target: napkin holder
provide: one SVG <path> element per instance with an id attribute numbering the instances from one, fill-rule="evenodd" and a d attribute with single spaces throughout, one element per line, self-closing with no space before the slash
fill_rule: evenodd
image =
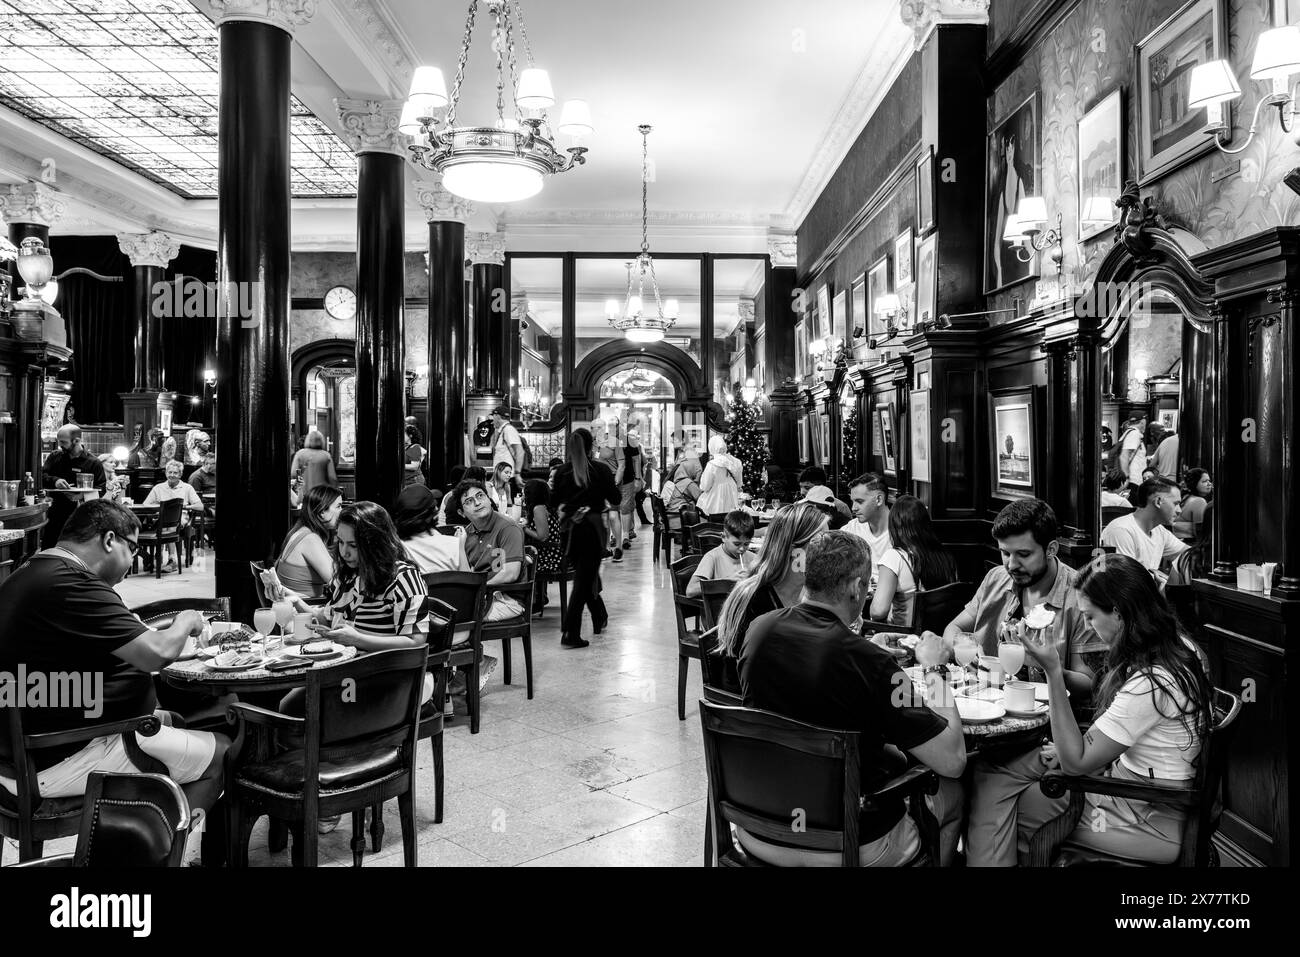
<path id="1" fill-rule="evenodd" d="M 1264 591 L 1264 581 L 1262 569 L 1259 565 L 1252 563 L 1237 565 L 1236 571 L 1237 577 L 1237 586 L 1239 590 L 1257 592 Z"/>

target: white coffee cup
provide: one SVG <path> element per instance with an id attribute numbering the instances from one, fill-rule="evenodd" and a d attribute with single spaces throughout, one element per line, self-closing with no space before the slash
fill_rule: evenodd
<path id="1" fill-rule="evenodd" d="M 310 629 L 310 625 L 314 623 L 314 614 L 311 612 L 298 612 L 294 614 L 293 623 L 293 632 L 296 638 L 300 640 L 304 640 L 312 636 Z"/>
<path id="2" fill-rule="evenodd" d="M 1008 711 L 1021 712 L 1027 712 L 1035 709 L 1035 699 L 1034 686 L 1028 682 L 1013 680 L 1004 685 L 1003 705 Z"/>

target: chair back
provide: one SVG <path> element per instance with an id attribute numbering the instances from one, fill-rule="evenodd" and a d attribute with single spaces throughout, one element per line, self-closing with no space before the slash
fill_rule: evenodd
<path id="1" fill-rule="evenodd" d="M 73 867 L 129 868 L 150 867 L 178 867 L 182 864 L 191 817 L 188 802 L 180 787 L 166 775 L 138 773 L 110 773 L 96 771 L 89 775 L 82 811 L 81 827 L 73 860 Z"/>
<path id="2" fill-rule="evenodd" d="M 487 574 L 475 572 L 434 572 L 423 575 L 429 597 L 438 599 L 453 609 L 455 624 L 460 625 L 481 621 L 485 603 Z"/>
<path id="3" fill-rule="evenodd" d="M 460 526 L 454 525 L 436 525 L 436 531 L 440 534 L 455 537 Z"/>
<path id="4" fill-rule="evenodd" d="M 708 779 L 709 823 L 720 859 L 732 850 L 731 823 L 761 839 L 811 850 L 840 851 L 842 867 L 859 867 L 858 817 L 860 790 L 859 733 L 824 729 L 761 710 L 715 704 L 706 700 L 699 702 Z M 800 809 L 802 828 L 792 827 L 792 809 Z"/>
<path id="5" fill-rule="evenodd" d="M 1188 815 L 1185 825 L 1179 863 L 1180 867 L 1208 867 L 1211 859 L 1211 840 L 1217 828 L 1222 809 L 1221 795 L 1224 772 L 1242 702 L 1237 695 L 1215 687 L 1211 695 L 1212 709 L 1211 725 L 1208 739 L 1204 744 L 1193 785 L 1198 796 L 1194 811 Z"/>
<path id="6" fill-rule="evenodd" d="M 726 705 L 742 705 L 737 660 L 731 656 L 720 654 L 717 650 L 717 630 L 712 628 L 700 635 L 699 646 L 705 700 Z"/>
<path id="7" fill-rule="evenodd" d="M 168 628 L 177 613 L 188 610 L 198 611 L 209 621 L 230 622 L 230 598 L 192 597 L 194 598 L 173 598 L 151 602 L 132 608 L 130 612 L 155 629 L 163 629 Z"/>
<path id="8" fill-rule="evenodd" d="M 962 610 L 974 594 L 977 586 L 971 583 L 958 581 L 947 584 L 935 589 L 923 591 L 918 589 L 914 595 L 912 621 L 910 627 L 911 631 L 919 634 L 926 629 L 942 634 L 944 629 Z"/>
<path id="9" fill-rule="evenodd" d="M 369 653 L 328 669 L 315 669 L 307 673 L 306 700 L 307 731 L 305 742 L 309 751 L 315 746 L 326 760 L 399 745 L 418 714 L 428 656 L 428 646 L 421 646 Z"/>
<path id="10" fill-rule="evenodd" d="M 690 635 L 691 629 L 687 627 L 686 618 L 695 616 L 697 624 L 702 611 L 702 603 L 700 599 L 690 598 L 685 595 L 685 587 L 703 556 L 696 554 L 683 556 L 669 565 L 671 584 L 673 593 L 675 617 L 679 642 L 685 642 Z"/>
<path id="11" fill-rule="evenodd" d="M 165 501 L 161 503 L 155 526 L 155 530 L 160 538 L 164 538 L 178 536 L 184 501 L 178 498 Z"/>
<path id="12" fill-rule="evenodd" d="M 267 571 L 271 566 L 264 562 L 250 561 L 249 565 L 253 580 L 256 595 L 261 608 L 268 608 L 271 604 L 267 597 L 264 583 L 261 577 L 261 573 Z"/>
<path id="13" fill-rule="evenodd" d="M 731 579 L 701 580 L 702 624 L 705 629 L 712 629 L 717 625 L 721 610 L 727 598 L 735 587 L 736 581 Z"/>
<path id="14" fill-rule="evenodd" d="M 1101 525 L 1103 530 L 1109 523 L 1117 518 L 1133 513 L 1133 507 L 1126 508 L 1122 506 L 1102 506 L 1101 511 Z"/>
<path id="15" fill-rule="evenodd" d="M 692 551 L 702 554 L 721 544 L 724 531 L 724 527 L 720 522 L 706 521 L 689 526 L 689 537 Z"/>

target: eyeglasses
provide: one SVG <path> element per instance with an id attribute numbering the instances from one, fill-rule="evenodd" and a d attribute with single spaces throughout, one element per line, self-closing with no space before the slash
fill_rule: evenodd
<path id="1" fill-rule="evenodd" d="M 141 547 L 138 540 L 134 540 L 124 537 L 119 537 L 118 540 L 126 544 L 130 551 L 131 556 L 135 557 Z"/>
<path id="2" fill-rule="evenodd" d="M 476 495 L 466 496 L 462 498 L 462 506 L 474 506 L 488 503 L 489 501 L 488 497 L 481 494 Z"/>

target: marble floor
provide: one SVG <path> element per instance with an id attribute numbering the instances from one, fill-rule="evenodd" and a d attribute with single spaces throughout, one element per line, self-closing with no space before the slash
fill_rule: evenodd
<path id="1" fill-rule="evenodd" d="M 606 562 L 602 571 L 611 624 L 604 634 L 592 637 L 588 620 L 583 634 L 593 642 L 587 649 L 565 650 L 559 644 L 558 589 L 553 585 L 546 615 L 533 623 L 535 699 L 526 698 L 519 641 L 515 642 L 516 684 L 504 686 L 499 668 L 484 691 L 481 733 L 470 735 L 467 718 L 458 715 L 445 734 L 445 811 L 443 824 L 434 824 L 432 759 L 428 742 L 420 742 L 416 811 L 420 866 L 700 866 L 703 852 L 706 782 L 697 703 L 701 692 L 698 662 L 690 663 L 687 721 L 678 721 L 676 709 L 677 653 L 671 586 L 663 566 L 652 564 L 648 526 L 620 565 Z M 151 576 L 131 576 L 117 587 L 129 606 L 181 595 L 210 596 L 215 592 L 210 559 L 199 552 L 194 568 L 156 580 Z M 364 866 L 403 866 L 396 801 L 385 806 L 386 841 L 378 855 L 366 854 Z M 346 821 L 319 840 L 322 865 L 351 866 L 350 827 Z M 268 854 L 264 819 L 253 834 L 249 855 L 252 866 L 289 866 L 289 853 Z M 72 838 L 47 844 L 46 854 L 71 850 Z"/>

